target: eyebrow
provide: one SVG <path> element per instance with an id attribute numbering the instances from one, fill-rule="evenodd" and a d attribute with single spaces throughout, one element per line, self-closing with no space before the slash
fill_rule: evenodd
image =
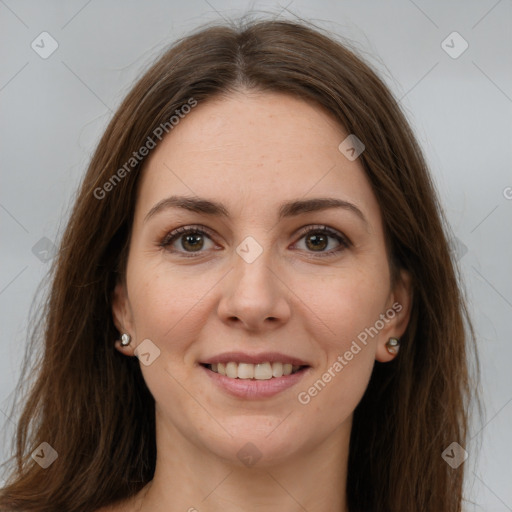
<path id="1" fill-rule="evenodd" d="M 310 212 L 322 211 L 327 209 L 336 208 L 340 208 L 354 213 L 368 226 L 368 222 L 363 213 L 356 205 L 347 201 L 336 198 L 326 197 L 301 200 L 293 200 L 282 203 L 280 207 L 278 216 L 279 220 Z M 160 212 L 172 208 L 178 208 L 197 213 L 220 217 L 229 218 L 229 212 L 223 204 L 203 198 L 198 197 L 176 196 L 171 196 L 160 201 L 155 205 L 151 209 L 144 218 L 144 223 Z"/>

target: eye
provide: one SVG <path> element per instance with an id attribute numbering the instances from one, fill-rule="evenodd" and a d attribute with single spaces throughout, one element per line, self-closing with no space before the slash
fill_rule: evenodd
<path id="1" fill-rule="evenodd" d="M 347 238 L 337 231 L 324 225 L 318 225 L 316 226 L 309 226 L 301 230 L 302 231 L 298 234 L 301 235 L 301 240 L 304 239 L 307 252 L 317 253 L 316 256 L 323 257 L 332 256 L 336 255 L 343 250 L 350 247 L 351 243 Z M 329 245 L 330 241 L 329 239 L 333 239 L 337 242 L 338 246 L 331 250 L 325 251 Z"/>
<path id="2" fill-rule="evenodd" d="M 214 244 L 212 240 L 213 234 L 205 227 L 198 225 L 196 226 L 186 226 L 178 228 L 168 233 L 162 240 L 159 245 L 169 251 L 179 253 L 187 257 L 194 257 L 204 251 L 201 249 L 213 249 Z M 300 240 L 304 239 L 306 249 L 300 249 L 309 252 L 317 253 L 315 256 L 323 257 L 334 256 L 351 245 L 350 241 L 343 235 L 337 231 L 324 225 L 317 225 L 304 228 L 299 232 Z M 339 246 L 326 251 L 333 238 Z M 210 247 L 204 242 L 210 242 Z"/>
<path id="3" fill-rule="evenodd" d="M 205 228 L 201 226 L 189 226 L 187 227 L 181 227 L 174 230 L 167 234 L 159 244 L 161 247 L 165 248 L 171 252 L 190 253 L 187 257 L 194 257 L 194 253 L 200 253 L 205 246 L 205 238 L 207 238 L 211 245 L 213 243 L 209 231 Z M 172 247 L 175 245 L 179 247 Z"/>

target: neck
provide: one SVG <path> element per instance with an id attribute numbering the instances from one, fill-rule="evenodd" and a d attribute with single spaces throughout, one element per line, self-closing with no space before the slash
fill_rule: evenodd
<path id="1" fill-rule="evenodd" d="M 283 460 L 276 458 L 263 464 L 257 461 L 253 463 L 248 458 L 248 465 L 221 457 L 193 444 L 174 429 L 162 428 L 157 419 L 157 461 L 154 478 L 136 497 L 134 509 L 140 512 L 178 510 L 190 512 L 271 512 L 275 511 L 348 512 L 346 501 L 346 481 L 351 420 L 349 419 L 319 445 L 306 447 Z"/>

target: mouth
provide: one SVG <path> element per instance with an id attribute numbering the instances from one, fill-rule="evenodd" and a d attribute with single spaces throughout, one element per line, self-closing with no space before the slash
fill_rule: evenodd
<path id="1" fill-rule="evenodd" d="M 307 365 L 294 365 L 277 361 L 271 362 L 270 361 L 259 363 L 247 363 L 234 361 L 230 361 L 226 363 L 200 363 L 203 367 L 212 372 L 221 375 L 230 379 L 253 380 L 267 380 L 276 379 L 296 374 L 310 367 Z"/>
<path id="2" fill-rule="evenodd" d="M 308 360 L 302 360 L 297 357 L 277 352 L 267 352 L 253 353 L 241 351 L 237 352 L 226 352 L 198 361 L 198 366 L 216 389 L 240 399 L 260 400 L 267 399 L 280 394 L 286 390 L 298 385 L 313 369 Z"/>

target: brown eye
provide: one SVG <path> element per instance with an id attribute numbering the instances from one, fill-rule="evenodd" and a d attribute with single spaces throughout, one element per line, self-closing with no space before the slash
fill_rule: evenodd
<path id="1" fill-rule="evenodd" d="M 314 251 L 320 250 L 324 250 L 328 245 L 328 236 L 323 234 L 307 234 L 306 237 L 306 244 L 308 248 Z"/>
<path id="2" fill-rule="evenodd" d="M 202 234 L 189 234 L 181 236 L 181 245 L 183 249 L 192 251 L 196 251 L 201 249 L 204 245 L 204 241 L 202 238 Z"/>
<path id="3" fill-rule="evenodd" d="M 198 226 L 198 227 L 191 226 L 189 227 L 181 227 L 174 230 L 166 235 L 159 245 L 169 251 L 180 253 L 184 255 L 196 253 L 202 253 L 207 241 L 214 245 L 208 232 L 203 228 Z"/>
<path id="4" fill-rule="evenodd" d="M 311 226 L 304 229 L 301 233 L 301 240 L 305 239 L 305 252 L 316 253 L 317 256 L 334 256 L 345 249 L 350 247 L 351 243 L 347 238 L 337 231 L 327 226 Z M 333 248 L 326 250 L 332 244 L 330 240 L 334 239 L 336 243 Z"/>
<path id="5" fill-rule="evenodd" d="M 204 249 L 213 248 L 214 245 L 211 234 L 204 228 L 200 226 L 190 226 L 177 228 L 166 235 L 159 245 L 169 251 L 190 257 L 206 252 Z M 311 253 L 316 253 L 315 256 L 334 256 L 351 245 L 350 241 L 343 235 L 337 231 L 327 226 L 311 226 L 302 230 L 300 240 L 305 239 L 305 251 Z M 332 243 L 333 239 L 338 245 L 326 251 Z M 213 244 L 209 247 L 204 245 L 208 243 Z"/>

